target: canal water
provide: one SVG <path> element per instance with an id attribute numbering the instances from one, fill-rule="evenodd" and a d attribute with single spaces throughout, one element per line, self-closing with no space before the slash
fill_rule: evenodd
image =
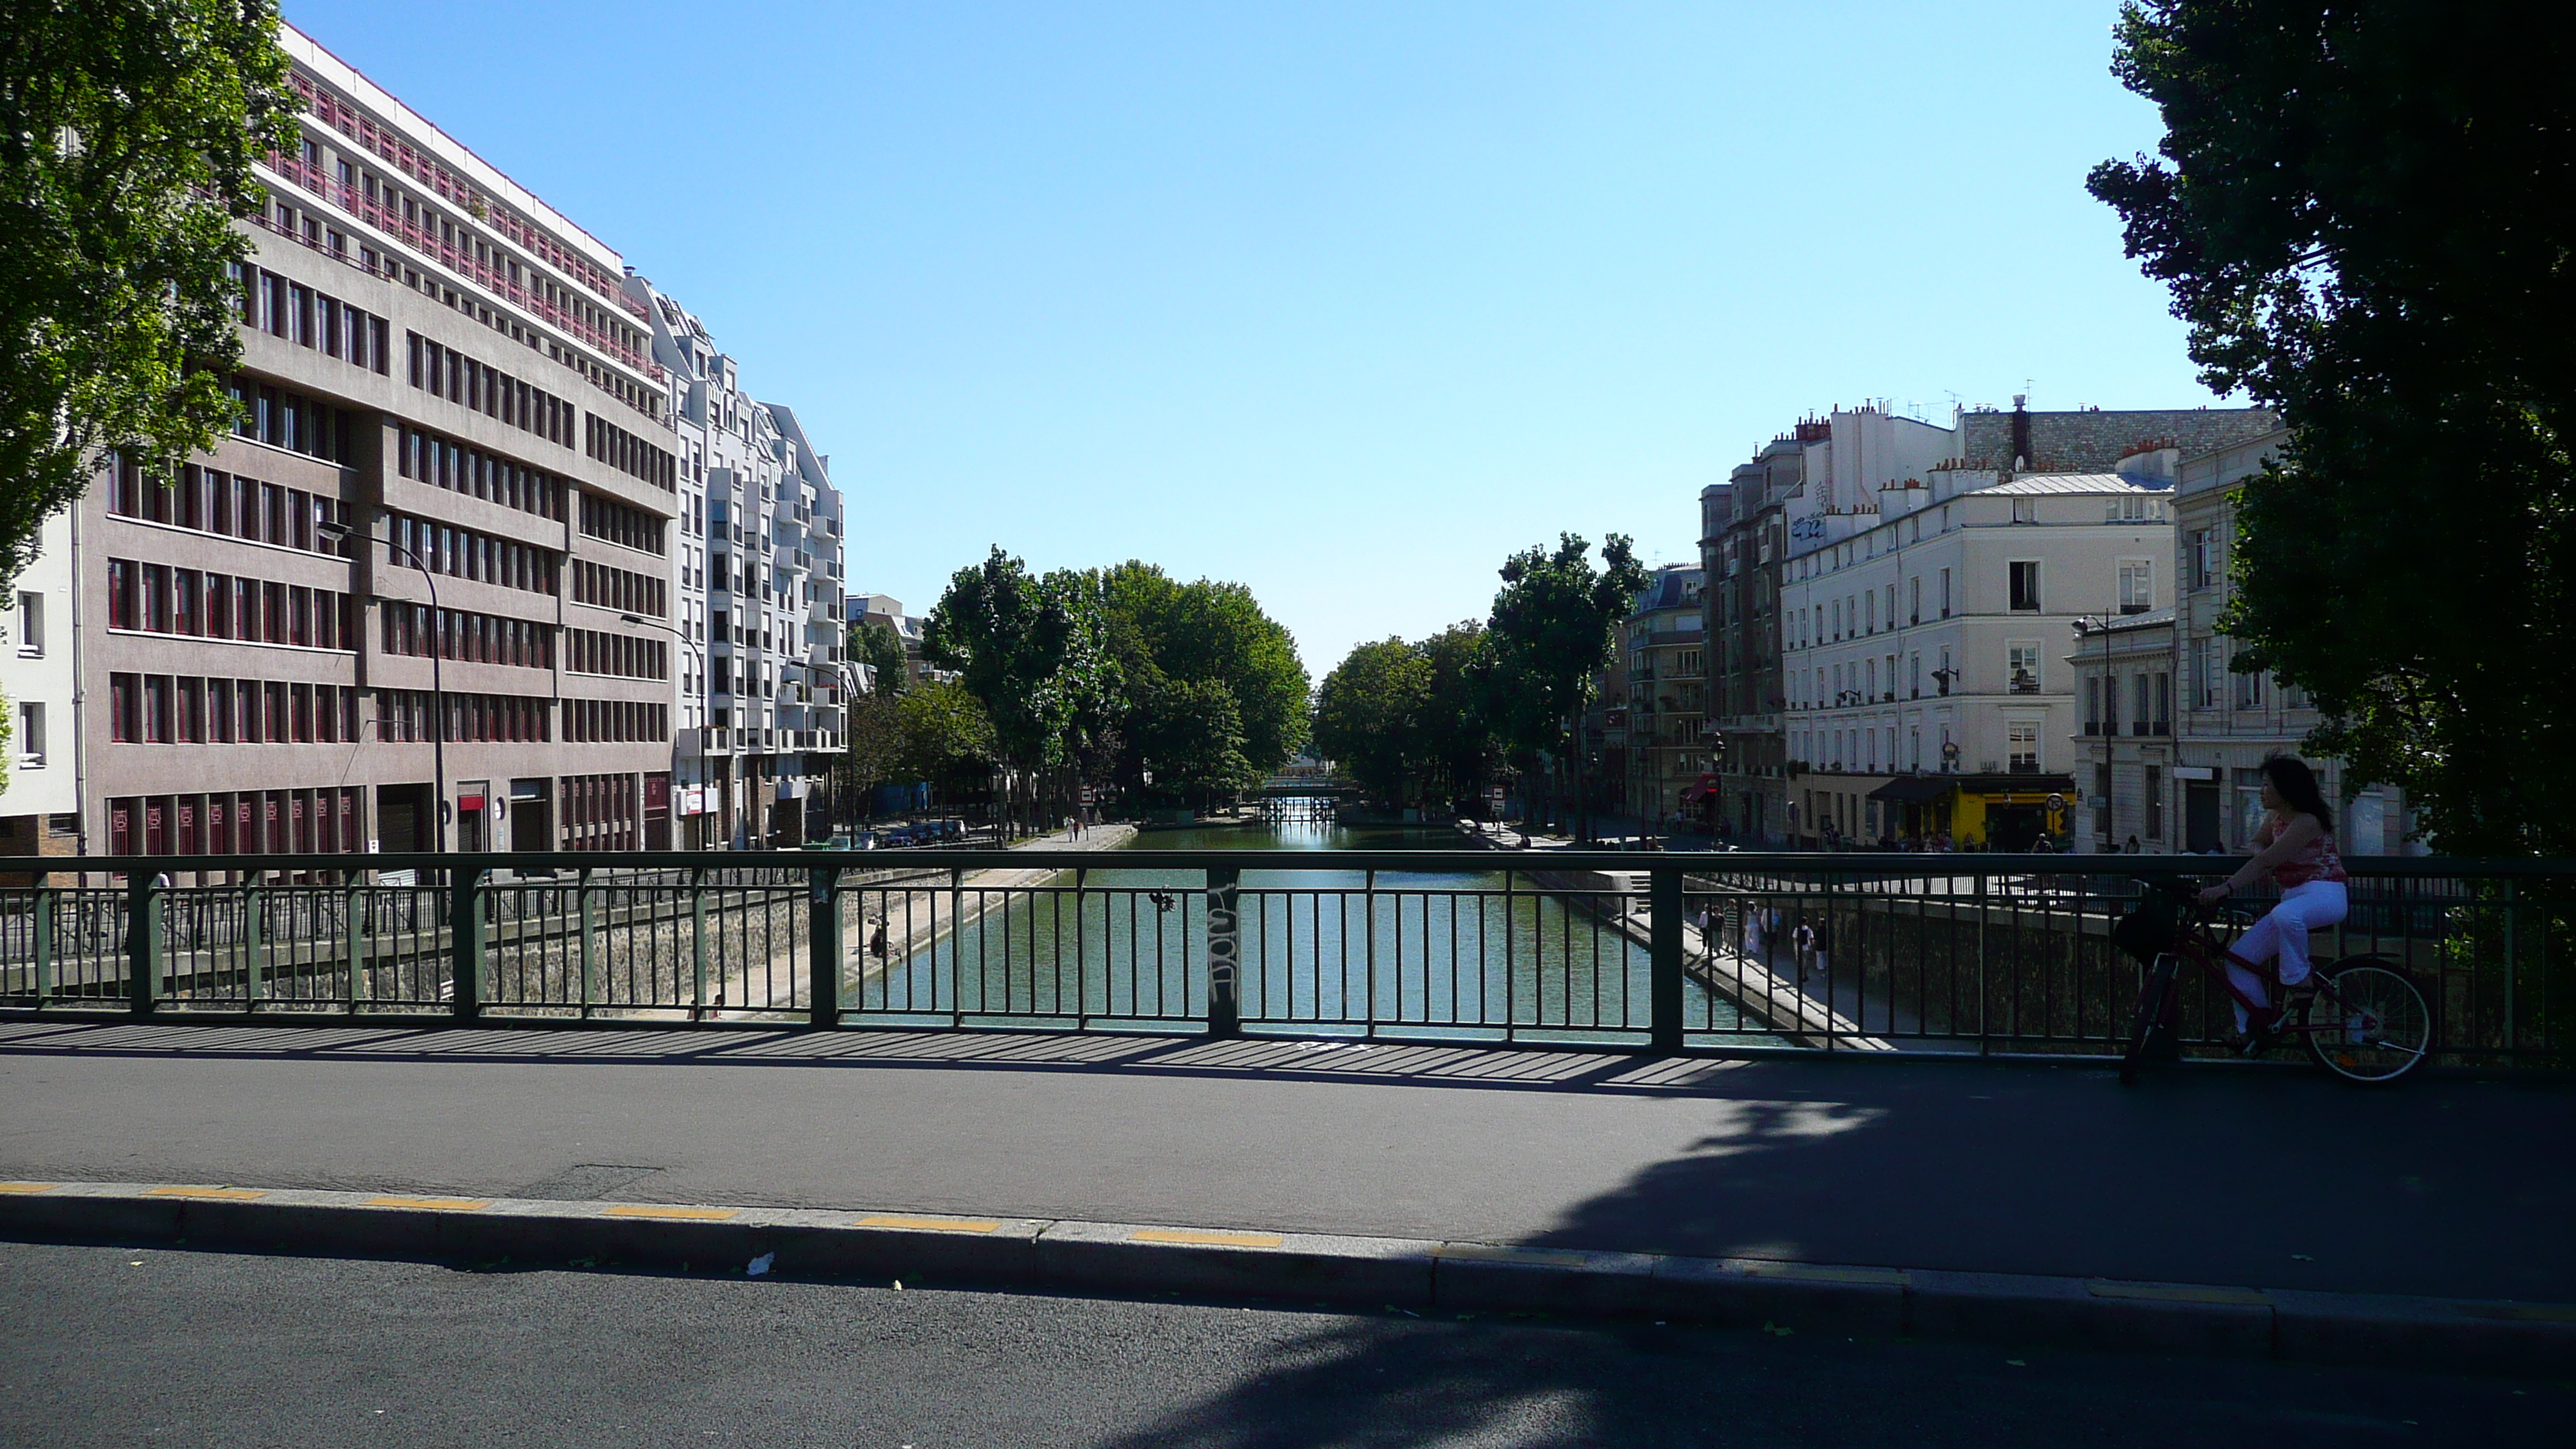
<path id="1" fill-rule="evenodd" d="M 1627 905 L 1616 898 L 1569 899 L 1504 871 L 1244 870 L 1239 888 L 1240 1014 L 1247 1026 L 1356 1037 L 1375 1027 L 1414 1036 L 1490 1039 L 1499 1035 L 1580 1042 L 1625 1040 L 1649 1026 L 1648 953 L 1592 910 Z M 859 1012 L 1183 1024 L 1206 1017 L 1206 892 L 1202 872 L 1118 868 L 1113 851 L 1095 868 L 1035 885 L 964 892 L 962 930 L 940 930 L 902 961 L 853 983 Z M 1139 834 L 1130 848 L 1185 851 L 1458 849 L 1459 837 L 1449 829 L 1351 829 L 1326 822 L 1153 830 Z M 1739 1029 L 1736 1008 L 1690 982 L 1684 1019 L 1694 1031 Z M 897 914 L 937 907 L 908 901 L 892 906 Z"/>

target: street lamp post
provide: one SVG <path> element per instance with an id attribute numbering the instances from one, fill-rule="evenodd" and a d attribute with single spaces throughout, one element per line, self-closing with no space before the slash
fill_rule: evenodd
<path id="1" fill-rule="evenodd" d="M 445 708 L 444 704 L 442 659 L 444 642 L 443 612 L 437 601 L 434 573 L 416 552 L 388 537 L 384 541 L 389 557 L 404 557 L 421 573 L 428 588 L 432 617 L 429 637 L 433 691 L 433 749 L 435 850 L 443 855 L 447 849 L 447 780 L 444 763 Z M 325 521 L 316 525 L 317 534 L 336 543 L 346 540 L 353 533 L 346 525 Z"/>
<path id="2" fill-rule="evenodd" d="M 670 634 L 695 656 L 699 667 L 701 694 L 707 694 L 709 679 L 705 654 L 687 633 L 673 625 L 631 613 L 621 613 L 620 621 L 632 625 L 656 628 Z M 730 789 L 734 771 L 731 766 L 734 732 L 729 726 L 727 755 L 728 763 L 727 785 Z"/>

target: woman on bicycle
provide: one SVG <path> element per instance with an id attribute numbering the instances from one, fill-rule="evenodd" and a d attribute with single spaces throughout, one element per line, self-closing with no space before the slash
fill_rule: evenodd
<path id="1" fill-rule="evenodd" d="M 2204 889 L 2198 898 L 2204 905 L 2215 904 L 2269 874 L 2282 890 L 2281 900 L 2233 945 L 2226 963 L 2230 979 L 2249 1000 L 2267 1007 L 2272 1004 L 2260 966 L 2278 954 L 2278 979 L 2286 992 L 2304 985 L 2310 973 L 2310 931 L 2341 923 L 2348 911 L 2347 880 L 2332 833 L 2332 817 L 2312 770 L 2296 757 L 2278 756 L 2264 761 L 2261 798 L 2267 813 L 2252 842 L 2254 854 L 2223 883 Z M 2252 1025 L 2241 1005 L 2236 1008 L 2236 1025 L 2247 1050 L 2257 1049 L 2270 1038 L 2270 1021 Z"/>

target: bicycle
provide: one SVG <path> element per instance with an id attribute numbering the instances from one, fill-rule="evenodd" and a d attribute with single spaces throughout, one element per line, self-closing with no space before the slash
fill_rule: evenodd
<path id="1" fill-rule="evenodd" d="M 2225 970 L 2226 949 L 2211 929 L 2221 912 L 2199 904 L 2197 880 L 2140 881 L 2142 902 L 2114 928 L 2115 943 L 2147 966 L 2120 1071 L 2122 1085 L 2133 1085 L 2140 1067 L 2152 1060 L 2179 1058 L 2177 982 L 2183 962 L 2196 964 L 2247 1013 L 2262 1050 L 2264 1034 L 2299 1040 L 2317 1066 L 2354 1083 L 2385 1086 L 2409 1074 L 2430 1055 L 2435 1023 L 2432 1005 L 2401 965 L 2384 956 L 2360 954 L 2313 964 L 2308 982 L 2286 990 L 2273 978 L 2278 1008 L 2258 1005 L 2238 989 Z M 2242 907 L 2226 913 L 2243 920 Z"/>

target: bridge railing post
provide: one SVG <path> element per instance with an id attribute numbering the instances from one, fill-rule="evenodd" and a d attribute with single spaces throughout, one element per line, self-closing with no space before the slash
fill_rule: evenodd
<path id="1" fill-rule="evenodd" d="M 1239 911 L 1239 870 L 1213 867 L 1206 869 L 1206 955 L 1208 976 L 1210 1036 L 1235 1037 L 1241 1032 L 1239 989 L 1241 954 Z"/>
<path id="2" fill-rule="evenodd" d="M 461 866 L 450 871 L 449 927 L 451 1011 L 459 1021 L 470 1021 L 480 1015 L 483 959 L 485 952 L 485 905 L 483 889 L 484 866 Z"/>
<path id="3" fill-rule="evenodd" d="M 154 1010 L 161 990 L 164 953 L 162 878 L 152 873 L 138 870 L 128 876 L 127 966 L 130 1008 L 135 1016 L 150 1016 Z"/>
<path id="4" fill-rule="evenodd" d="M 809 909 L 809 1025 L 820 1029 L 839 1025 L 839 999 L 844 950 L 837 889 L 841 871 L 836 865 L 811 870 Z"/>
<path id="5" fill-rule="evenodd" d="M 1649 979 L 1650 1045 L 1658 1053 L 1678 1053 L 1684 1046 L 1685 962 L 1683 871 L 1678 867 L 1664 866 L 1649 869 Z"/>

